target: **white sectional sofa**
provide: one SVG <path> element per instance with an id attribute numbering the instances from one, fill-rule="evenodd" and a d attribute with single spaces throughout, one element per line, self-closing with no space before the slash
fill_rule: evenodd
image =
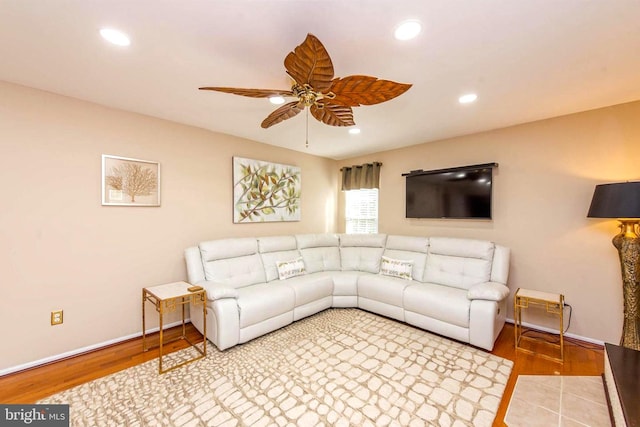
<path id="1" fill-rule="evenodd" d="M 437 237 L 422 237 L 376 234 L 306 234 L 271 237 L 223 239 L 203 242 L 185 250 L 189 282 L 206 288 L 208 300 L 206 320 L 199 309 L 191 312 L 191 321 L 201 332 L 206 321 L 208 338 L 221 350 L 235 346 L 331 307 L 356 307 L 404 322 L 490 351 L 505 321 L 510 250 L 488 241 Z M 278 263 L 284 275 L 283 267 L 293 267 L 300 275 L 279 280 Z"/>

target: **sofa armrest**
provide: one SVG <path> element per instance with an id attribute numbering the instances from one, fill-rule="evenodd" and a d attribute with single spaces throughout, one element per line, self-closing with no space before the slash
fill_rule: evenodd
<path id="1" fill-rule="evenodd" d="M 506 285 L 496 282 L 485 282 L 473 286 L 468 290 L 467 297 L 470 300 L 480 300 L 501 301 L 508 297 L 510 291 Z"/>
<path id="2" fill-rule="evenodd" d="M 208 281 L 201 281 L 195 284 L 203 287 L 206 291 L 208 300 L 216 300 L 228 298 L 233 298 L 237 299 L 239 295 L 237 289 L 227 286 L 221 284 L 216 282 Z"/>

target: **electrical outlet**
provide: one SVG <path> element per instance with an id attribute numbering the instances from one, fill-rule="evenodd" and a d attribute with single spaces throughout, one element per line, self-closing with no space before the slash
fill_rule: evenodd
<path id="1" fill-rule="evenodd" d="M 51 325 L 58 325 L 63 323 L 63 310 L 58 310 L 56 311 L 52 311 L 51 314 Z"/>

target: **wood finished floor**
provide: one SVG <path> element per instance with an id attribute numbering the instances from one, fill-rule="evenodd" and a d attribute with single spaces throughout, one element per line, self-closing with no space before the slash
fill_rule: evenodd
<path id="1" fill-rule="evenodd" d="M 33 403 L 40 399 L 55 393 L 153 359 L 158 357 L 158 349 L 142 352 L 142 338 L 137 338 L 88 353 L 20 372 L 0 377 L 0 403 Z M 493 426 L 505 426 L 503 421 L 518 375 L 602 375 L 604 367 L 604 350 L 601 346 L 568 339 L 565 344 L 565 364 L 553 362 L 537 356 L 514 351 L 514 326 L 507 323 L 496 342 L 493 354 L 514 361 L 514 367 Z M 184 340 L 179 340 L 165 346 L 165 353 L 178 350 L 189 346 Z M 202 337 L 192 325 L 188 323 L 187 336 L 193 343 Z M 552 335 L 535 332 L 536 336 L 552 341 L 558 338 Z M 174 328 L 169 332 L 174 336 L 179 335 L 179 328 Z M 536 350 L 543 351 L 547 348 L 541 344 Z M 150 337 L 157 342 L 157 334 Z"/>

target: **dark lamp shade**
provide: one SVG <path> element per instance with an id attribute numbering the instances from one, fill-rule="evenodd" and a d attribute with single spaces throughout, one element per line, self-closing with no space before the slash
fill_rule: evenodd
<path id="1" fill-rule="evenodd" d="M 614 183 L 597 185 L 595 189 L 587 217 L 596 218 L 610 218 L 631 219 L 640 218 L 640 181 L 635 182 Z"/>

